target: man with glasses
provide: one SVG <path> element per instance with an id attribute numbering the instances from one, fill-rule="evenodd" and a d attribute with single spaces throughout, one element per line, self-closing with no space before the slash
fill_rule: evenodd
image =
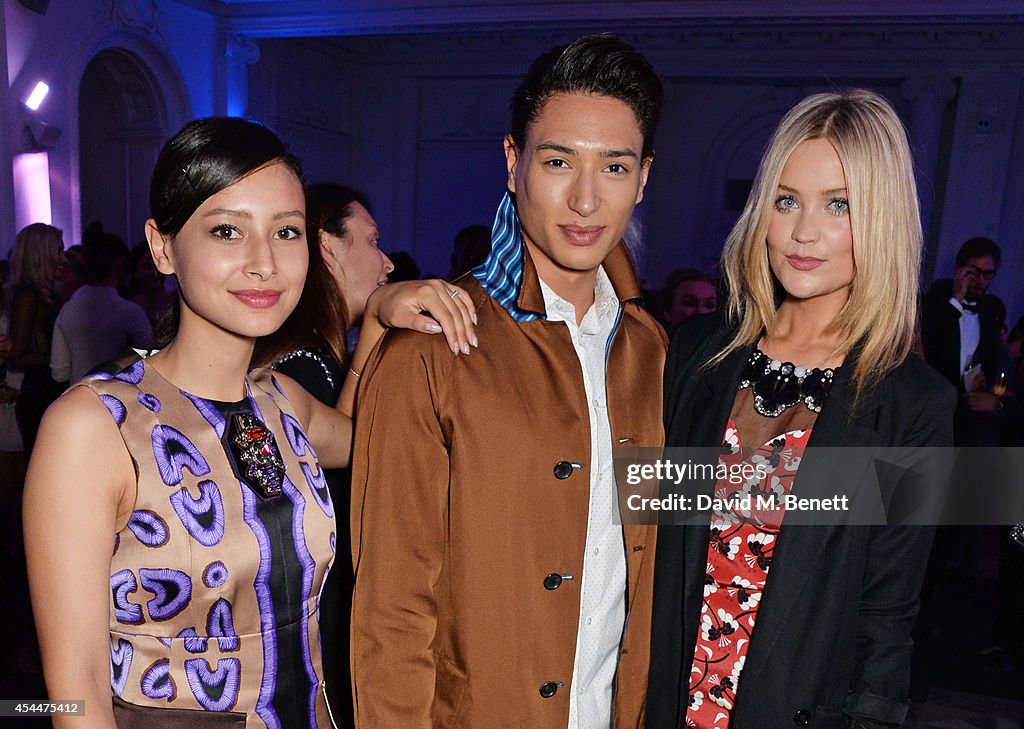
<path id="1" fill-rule="evenodd" d="M 922 310 L 922 337 L 926 361 L 956 386 L 960 395 L 954 418 L 954 445 L 962 447 L 998 447 L 1004 416 L 1017 412 L 1016 399 L 1005 391 L 1012 380 L 1012 359 L 1001 340 L 1000 331 L 1005 322 L 1007 308 L 999 298 L 986 292 L 1001 264 L 1001 249 L 992 239 L 979 237 L 966 241 L 956 255 L 954 278 L 935 281 L 925 295 Z M 938 530 L 923 593 L 919 625 L 936 631 L 936 607 L 950 597 L 947 586 L 956 583 L 956 573 L 975 574 L 983 546 L 990 538 L 989 528 L 969 525 L 952 525 Z M 962 488 L 974 470 L 987 460 L 989 451 L 964 451 L 955 480 L 960 487 L 950 499 L 972 499 Z M 1002 646 L 994 646 L 982 652 L 987 663 L 993 665 L 1004 655 Z"/>
<path id="2" fill-rule="evenodd" d="M 1012 377 L 1012 361 L 1001 339 L 1001 329 L 1005 325 L 1006 307 L 999 298 L 986 292 L 1001 263 L 1001 249 L 992 239 L 977 237 L 966 241 L 957 253 L 954 278 L 935 281 L 926 295 L 922 315 L 922 335 L 926 360 L 955 386 L 962 395 L 956 421 L 956 445 L 993 445 L 992 436 L 998 437 L 998 417 L 1002 410 L 1007 378 Z"/>

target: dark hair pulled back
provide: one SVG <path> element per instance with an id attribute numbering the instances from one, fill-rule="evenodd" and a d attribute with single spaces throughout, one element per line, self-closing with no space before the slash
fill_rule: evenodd
<path id="1" fill-rule="evenodd" d="M 150 213 L 158 231 L 165 236 L 175 237 L 199 207 L 209 198 L 248 175 L 272 162 L 280 162 L 293 172 L 302 184 L 303 178 L 301 164 L 274 133 L 260 123 L 239 118 L 210 117 L 190 121 L 164 145 L 155 165 L 150 188 Z M 177 301 L 158 324 L 154 336 L 154 348 L 161 348 L 167 345 L 177 333 L 179 305 Z"/>
<path id="2" fill-rule="evenodd" d="M 303 179 L 301 165 L 274 133 L 259 123 L 239 118 L 209 117 L 189 122 L 164 146 L 155 165 L 150 190 L 150 214 L 160 233 L 175 236 L 204 201 L 249 174 L 272 162 L 279 161 L 287 166 L 299 180 Z"/>

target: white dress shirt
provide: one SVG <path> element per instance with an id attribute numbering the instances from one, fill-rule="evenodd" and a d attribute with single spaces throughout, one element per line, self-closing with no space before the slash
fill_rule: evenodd
<path id="1" fill-rule="evenodd" d="M 581 366 L 588 405 L 591 437 L 590 490 L 586 543 L 580 588 L 581 598 L 574 665 L 569 704 L 569 729 L 606 729 L 612 726 L 612 690 L 625 621 L 627 568 L 612 456 L 612 439 L 606 399 L 606 351 L 622 307 L 604 270 L 599 268 L 595 285 L 595 301 L 577 327 L 574 306 L 556 294 L 541 280 L 548 321 L 565 321 Z"/>
<path id="2" fill-rule="evenodd" d="M 969 369 L 980 341 L 980 324 L 977 312 L 966 310 L 955 297 L 950 297 L 949 303 L 960 312 L 959 324 L 960 340 L 960 369 L 961 375 Z"/>

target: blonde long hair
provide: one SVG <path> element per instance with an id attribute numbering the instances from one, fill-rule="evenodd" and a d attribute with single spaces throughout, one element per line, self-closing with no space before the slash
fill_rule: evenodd
<path id="1" fill-rule="evenodd" d="M 33 223 L 22 229 L 17 235 L 11 261 L 11 281 L 14 285 L 28 284 L 38 291 L 47 295 L 53 295 L 55 282 L 54 278 L 58 262 L 63 248 L 62 231 L 55 227 L 41 223 Z"/>
<path id="2" fill-rule="evenodd" d="M 846 180 L 856 270 L 848 300 L 830 327 L 838 336 L 837 354 L 857 350 L 857 362 L 852 377 L 857 395 L 902 363 L 912 349 L 917 325 L 919 268 L 922 250 L 922 234 L 912 158 L 904 128 L 892 106 L 877 93 L 855 88 L 844 94 L 819 93 L 803 99 L 787 113 L 776 130 L 763 157 L 744 209 L 723 249 L 722 267 L 730 289 L 726 309 L 730 321 L 739 326 L 733 340 L 707 364 L 714 365 L 732 352 L 755 343 L 764 331 L 771 331 L 775 319 L 780 286 L 769 265 L 766 237 L 782 170 L 793 150 L 805 140 L 824 139 L 832 144 L 841 160 Z"/>

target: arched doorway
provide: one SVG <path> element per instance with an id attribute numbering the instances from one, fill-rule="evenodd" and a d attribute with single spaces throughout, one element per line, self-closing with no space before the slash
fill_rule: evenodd
<path id="1" fill-rule="evenodd" d="M 148 189 L 153 166 L 167 132 L 167 114 L 163 97 L 151 72 L 139 57 L 125 49 L 109 48 L 97 54 L 84 70 L 79 92 L 79 125 L 81 217 L 83 228 L 94 220 L 101 221 L 105 229 L 123 237 L 129 246 L 142 239 L 144 223 L 148 216 Z"/>

